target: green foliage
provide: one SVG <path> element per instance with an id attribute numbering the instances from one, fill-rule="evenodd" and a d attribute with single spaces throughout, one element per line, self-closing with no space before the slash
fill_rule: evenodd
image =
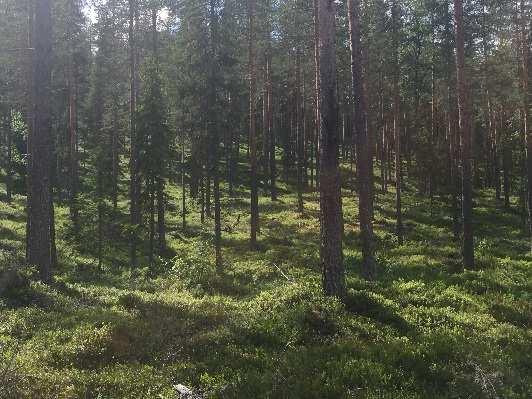
<path id="1" fill-rule="evenodd" d="M 203 242 L 196 241 L 191 244 L 181 248 L 177 251 L 172 268 L 172 273 L 183 282 L 185 286 L 199 293 L 212 289 L 216 276 L 216 271 L 214 261 L 212 254 L 211 248 Z"/>
<path id="2" fill-rule="evenodd" d="M 269 250 L 261 252 L 248 250 L 246 225 L 233 223 L 247 206 L 239 201 L 227 205 L 223 223 L 237 226 L 224 238 L 225 275 L 216 275 L 209 219 L 203 229 L 196 212 L 189 214 L 189 232 L 168 238 L 175 255 L 173 261 L 135 270 L 113 266 L 98 270 L 89 253 L 81 253 L 69 242 L 67 212 L 58 207 L 58 250 L 63 261 L 52 287 L 33 282 L 32 271 L 20 270 L 25 282 L 0 298 L 0 375 L 8 376 L 0 392 L 1 398 L 79 398 L 83 397 L 122 398 L 173 398 L 173 384 L 183 383 L 212 398 L 266 397 L 271 398 L 465 398 L 526 398 L 531 395 L 530 330 L 532 323 L 530 259 L 521 249 L 527 238 L 519 232 L 508 242 L 495 239 L 494 222 L 516 229 L 512 213 L 502 213 L 496 221 L 487 211 L 493 205 L 483 201 L 476 217 L 486 226 L 484 239 L 477 242 L 477 253 L 484 260 L 481 269 L 455 273 L 447 266 L 458 254 L 447 229 L 439 226 L 426 214 L 428 206 L 406 194 L 407 218 L 415 222 L 409 228 L 407 243 L 400 247 L 387 240 L 394 223 L 378 225 L 376 232 L 383 248 L 378 252 L 379 278 L 374 284 L 363 281 L 358 275 L 359 253 L 355 250 L 358 231 L 346 225 L 346 250 L 350 264 L 347 275 L 348 297 L 345 305 L 322 295 L 317 264 L 317 224 L 313 217 L 297 215 L 295 195 L 283 195 L 281 204 L 269 205 L 261 235 Z M 0 213 L 5 219 L 0 242 L 12 251 L 4 256 L 0 269 L 21 261 L 24 221 L 21 201 L 12 205 L 0 204 Z M 393 204 L 393 196 L 388 196 L 376 215 L 377 220 L 386 220 Z M 128 256 L 115 249 L 124 244 L 109 244 L 109 260 Z M 315 212 L 315 194 L 304 196 L 309 213 Z M 348 215 L 357 206 L 348 196 L 343 208 Z M 169 185 L 170 201 L 178 200 L 180 192 Z M 169 223 L 180 216 L 170 212 Z"/>

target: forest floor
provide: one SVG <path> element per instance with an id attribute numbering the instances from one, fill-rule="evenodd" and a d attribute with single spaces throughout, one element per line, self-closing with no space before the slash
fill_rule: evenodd
<path id="1" fill-rule="evenodd" d="M 34 281 L 35 270 L 23 268 L 12 287 L 0 287 L 0 398 L 176 398 L 174 385 L 183 384 L 210 398 L 532 398 L 532 261 L 519 215 L 496 208 L 492 191 L 478 191 L 475 215 L 477 269 L 456 273 L 460 257 L 457 243 L 453 241 L 448 207 L 442 199 L 435 202 L 431 215 L 429 203 L 410 188 L 405 191 L 406 243 L 399 247 L 394 235 L 394 193 L 379 194 L 375 211 L 378 270 L 377 282 L 366 282 L 359 275 L 360 254 L 355 194 L 344 190 L 345 248 L 348 294 L 346 306 L 321 295 L 318 255 L 319 224 L 317 194 L 305 193 L 305 214 L 297 214 L 296 197 L 282 185 L 279 202 L 260 198 L 261 224 L 259 251 L 248 249 L 248 192 L 240 191 L 235 198 L 223 198 L 223 248 L 225 276 L 216 277 L 212 245 L 212 219 L 202 225 L 192 202 L 186 231 L 180 230 L 179 188 L 169 188 L 168 241 L 175 256 L 152 267 L 128 268 L 126 232 L 111 226 L 117 239 L 106 239 L 104 266 L 99 270 L 94 259 L 95 237 L 94 219 L 87 215 L 77 240 L 73 238 L 65 206 L 56 208 L 59 266 L 51 287 Z M 0 271 L 22 263 L 25 220 L 21 195 L 10 205 L 0 202 Z M 124 201 L 118 216 L 126 220 L 127 205 Z M 89 216 L 93 210 L 87 205 L 82 212 Z"/>

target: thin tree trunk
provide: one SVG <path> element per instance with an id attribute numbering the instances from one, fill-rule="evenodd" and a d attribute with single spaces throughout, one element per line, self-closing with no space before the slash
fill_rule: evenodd
<path id="1" fill-rule="evenodd" d="M 185 132 L 183 128 L 181 131 L 181 187 L 182 191 L 181 200 L 181 208 L 182 226 L 183 232 L 186 228 L 186 196 L 185 173 Z"/>
<path id="2" fill-rule="evenodd" d="M 223 272 L 223 263 L 221 245 L 221 215 L 220 192 L 219 169 L 219 145 L 220 141 L 219 132 L 219 127 L 217 115 L 217 76 L 216 76 L 218 65 L 218 26 L 216 12 L 216 0 L 210 0 L 210 17 L 211 39 L 211 57 L 212 63 L 210 71 L 210 77 L 209 88 L 210 90 L 208 102 L 209 106 L 209 126 L 208 133 L 211 140 L 211 147 L 210 151 L 211 159 L 211 173 L 213 178 L 214 204 L 214 239 L 215 247 L 216 269 L 217 273 L 221 275 Z"/>
<path id="3" fill-rule="evenodd" d="M 303 193 L 303 166 L 304 162 L 303 157 L 303 146 L 304 140 L 302 123 L 304 123 L 301 113 L 302 108 L 300 90 L 301 81 L 300 74 L 301 74 L 300 67 L 300 51 L 298 47 L 296 50 L 296 80 L 294 93 L 295 113 L 296 146 L 297 148 L 297 209 L 300 214 L 304 212 Z"/>
<path id="4" fill-rule="evenodd" d="M 13 131 L 12 122 L 12 110 L 8 107 L 7 114 L 5 120 L 6 142 L 6 147 L 7 152 L 6 157 L 6 199 L 9 204 L 12 200 L 12 182 L 13 178 L 12 163 L 12 135 Z"/>
<path id="5" fill-rule="evenodd" d="M 33 87 L 34 81 L 33 74 L 34 60 L 34 51 L 28 52 L 27 67 L 27 95 L 26 102 L 27 112 L 26 119 L 28 128 L 27 141 L 27 152 L 28 156 L 27 165 L 26 187 L 27 197 L 27 212 L 29 209 L 31 192 L 32 188 L 31 179 L 31 173 L 29 173 L 31 162 L 31 145 L 34 128 L 34 91 Z M 34 0 L 27 0 L 27 48 L 33 48 L 33 35 L 35 11 Z M 25 241 L 26 247 L 25 255 L 27 261 L 30 257 L 29 252 L 30 246 L 29 242 L 30 238 L 30 221 L 29 212 L 26 221 L 26 237 Z"/>
<path id="6" fill-rule="evenodd" d="M 435 69 L 435 58 L 433 54 L 431 62 L 431 116 L 429 148 L 430 159 L 435 160 L 436 150 L 435 146 L 436 142 L 435 138 L 436 136 L 436 102 Z M 429 162 L 429 187 L 430 209 L 430 214 L 432 217 L 434 208 L 435 180 L 435 162 Z M 432 44 L 433 52 L 435 47 L 434 38 L 434 28 L 433 26 L 432 37 Z"/>
<path id="7" fill-rule="evenodd" d="M 268 157 L 267 164 L 270 169 L 265 171 L 266 177 L 269 173 L 270 191 L 270 197 L 273 202 L 277 200 L 275 153 L 275 141 L 273 125 L 273 104 L 272 81 L 272 57 L 271 34 L 272 26 L 271 21 L 272 15 L 271 4 L 271 0 L 267 0 L 266 7 L 266 42 L 266 96 L 265 98 L 266 104 L 265 112 L 266 110 L 265 120 L 266 124 L 265 128 L 266 156 Z"/>
<path id="8" fill-rule="evenodd" d="M 248 13 L 249 25 L 248 50 L 249 64 L 248 68 L 249 78 L 249 143 L 251 182 L 250 205 L 251 220 L 250 221 L 250 244 L 254 249 L 257 245 L 257 236 L 259 228 L 258 188 L 257 175 L 257 143 L 256 120 L 256 62 L 255 58 L 256 46 L 255 20 L 256 4 L 256 0 L 248 0 Z"/>
<path id="9" fill-rule="evenodd" d="M 161 256 L 165 254 L 166 250 L 166 237 L 165 214 L 165 197 L 164 188 L 165 184 L 164 182 L 164 178 L 158 176 L 157 181 L 157 227 L 158 247 L 158 251 Z"/>
<path id="10" fill-rule="evenodd" d="M 100 166 L 98 169 L 96 179 L 97 214 L 98 246 L 97 244 L 98 262 L 98 269 L 101 270 L 103 263 L 103 243 L 104 239 L 103 220 L 104 215 L 103 214 L 104 211 L 103 206 L 104 206 L 103 199 L 103 179 L 102 172 Z M 99 131 L 102 129 L 98 129 Z"/>
<path id="11" fill-rule="evenodd" d="M 512 157 L 512 149 L 509 142 L 508 133 L 505 121 L 501 120 L 502 147 L 503 161 L 503 183 L 504 201 L 504 205 L 505 209 L 510 210 L 511 181 Z"/>
<path id="12" fill-rule="evenodd" d="M 384 193 L 387 191 L 387 167 L 386 144 L 386 122 L 384 109 L 383 86 L 383 81 L 382 72 L 379 75 L 379 100 L 380 122 L 380 135 L 379 139 L 380 147 L 380 165 L 381 187 L 381 192 Z"/>
<path id="13" fill-rule="evenodd" d="M 149 256 L 148 263 L 149 261 L 149 266 L 153 266 L 154 262 L 155 244 L 155 191 L 156 191 L 154 178 L 150 176 L 149 181 L 149 187 L 148 191 L 149 199 Z"/>
<path id="14" fill-rule="evenodd" d="M 118 197 L 119 163 L 119 143 L 118 110 L 118 104 L 116 101 L 113 107 L 113 123 L 111 139 L 111 147 L 112 169 L 112 194 L 111 192 L 112 198 L 113 208 L 116 212 L 118 205 Z"/>
<path id="15" fill-rule="evenodd" d="M 130 256 L 131 266 L 135 267 L 138 263 L 137 254 L 137 250 L 139 238 L 139 231 L 141 223 L 141 210 L 140 195 L 141 191 L 140 170 L 139 158 L 140 154 L 139 141 L 136 128 L 136 109 L 137 87 L 136 71 L 137 53 L 135 35 L 135 25 L 137 13 L 137 0 L 129 0 L 129 31 L 128 35 L 129 56 L 130 90 L 130 118 L 129 123 L 131 152 L 130 157 L 130 220 L 132 232 L 130 239 Z"/>
<path id="16" fill-rule="evenodd" d="M 201 224 L 204 224 L 205 220 L 205 180 L 203 170 L 203 166 L 201 170 L 200 181 L 200 189 L 199 187 L 200 193 L 200 218 Z"/>
<path id="17" fill-rule="evenodd" d="M 499 117 L 500 123 L 493 131 L 494 136 L 493 139 L 493 156 L 494 172 L 495 194 L 495 199 L 498 206 L 501 202 L 501 176 L 500 153 L 500 139 L 502 132 L 502 123 L 503 113 L 501 108 Z"/>
<path id="18" fill-rule="evenodd" d="M 71 43 L 68 56 L 68 111 L 69 155 L 69 204 L 70 218 L 76 235 L 79 229 L 79 212 L 77 198 L 79 181 L 78 172 L 79 167 L 78 162 L 78 143 L 77 132 L 78 128 L 77 111 L 78 77 L 78 70 L 75 57 L 74 38 L 69 26 L 69 36 L 68 38 Z M 69 1 L 70 14 L 73 18 L 77 10 L 78 4 L 76 0 Z"/>
<path id="19" fill-rule="evenodd" d="M 212 163 L 208 160 L 207 159 L 207 164 L 205 166 L 205 170 L 206 174 L 205 179 L 205 206 L 206 216 L 209 218 L 213 217 L 212 216 L 211 195 L 211 167 L 213 167 L 209 164 Z"/>
<path id="20" fill-rule="evenodd" d="M 453 223 L 453 233 L 454 237 L 457 241 L 460 239 L 461 225 L 460 219 L 459 180 L 459 169 L 458 169 L 460 154 L 459 143 L 459 139 L 458 106 L 456 96 L 451 93 L 451 82 L 449 82 L 448 90 L 449 115 L 449 137 L 450 167 L 451 200 L 451 208 Z"/>
<path id="21" fill-rule="evenodd" d="M 240 155 L 241 136 L 241 132 L 239 130 L 234 137 L 235 140 L 231 157 L 231 174 L 229 194 L 232 198 L 234 195 L 234 181 L 236 177 Z"/>
<path id="22" fill-rule="evenodd" d="M 319 36 L 320 32 L 319 27 L 319 0 L 313 0 L 313 4 L 314 10 L 313 9 L 314 21 L 314 61 L 315 83 L 315 133 L 314 131 L 316 145 L 314 149 L 316 162 L 316 188 L 319 189 L 319 182 L 320 142 L 320 130 L 321 126 L 320 105 L 320 73 Z"/>
<path id="23" fill-rule="evenodd" d="M 270 184 L 270 195 L 272 202 L 277 200 L 276 173 L 277 175 L 276 164 L 276 143 L 273 124 L 273 103 L 272 94 L 271 71 L 271 58 L 268 65 L 268 119 L 269 141 L 270 149 L 269 147 Z"/>
<path id="24" fill-rule="evenodd" d="M 403 245 L 403 231 L 402 198 L 401 194 L 402 188 L 401 177 L 401 151 L 400 106 L 399 83 L 399 72 L 398 48 L 399 44 L 398 35 L 399 14 L 400 10 L 397 0 L 394 0 L 392 4 L 392 30 L 394 46 L 393 65 L 394 70 L 393 77 L 393 124 L 395 148 L 395 171 L 396 205 L 396 232 L 399 245 Z"/>

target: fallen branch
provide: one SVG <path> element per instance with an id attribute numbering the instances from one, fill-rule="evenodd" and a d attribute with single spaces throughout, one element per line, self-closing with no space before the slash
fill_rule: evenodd
<path id="1" fill-rule="evenodd" d="M 185 238 L 178 233 L 173 231 L 172 236 L 177 238 L 186 243 L 187 243 L 191 242 Z"/>
<path id="2" fill-rule="evenodd" d="M 228 233 L 233 233 L 233 232 L 239 224 L 242 215 L 240 214 L 237 215 L 237 220 L 231 225 L 227 225 L 223 227 L 223 231 L 227 232 Z"/>
<path id="3" fill-rule="evenodd" d="M 271 264 L 280 272 L 280 273 L 283 277 L 287 279 L 287 281 L 292 282 L 290 283 L 294 282 L 294 280 L 287 276 L 280 267 L 279 267 L 274 263 Z"/>

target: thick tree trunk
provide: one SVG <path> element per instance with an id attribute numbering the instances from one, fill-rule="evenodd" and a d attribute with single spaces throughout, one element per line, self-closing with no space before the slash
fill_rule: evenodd
<path id="1" fill-rule="evenodd" d="M 366 97 L 363 78 L 362 65 L 360 14 L 360 5 L 359 0 L 348 0 L 348 12 L 351 55 L 352 97 L 354 104 L 354 119 L 353 134 L 356 134 L 358 152 L 357 161 L 359 196 L 359 218 L 361 234 L 363 260 L 361 270 L 363 275 L 366 279 L 373 280 L 376 272 L 374 254 L 374 243 L 372 217 L 372 187 L 373 183 L 371 171 L 372 163 L 372 158 L 368 131 Z"/>
<path id="2" fill-rule="evenodd" d="M 454 0 L 455 25 L 456 33 L 456 52 L 457 84 L 459 115 L 459 124 L 462 147 L 462 207 L 463 229 L 462 243 L 463 259 L 463 266 L 467 268 L 474 268 L 474 249 L 473 226 L 473 207 L 472 198 L 473 194 L 472 185 L 472 153 L 471 148 L 472 144 L 471 119 L 469 92 L 467 81 L 468 77 L 465 70 L 465 61 L 463 13 L 463 0 Z"/>
<path id="3" fill-rule="evenodd" d="M 530 126 L 529 77 L 530 41 L 530 24 L 529 13 L 526 9 L 525 0 L 521 0 L 520 5 L 521 20 L 520 33 L 521 42 L 522 82 L 521 81 L 522 90 L 523 127 L 525 139 L 526 151 L 527 201 L 528 224 L 530 236 L 531 251 L 532 253 L 532 130 Z"/>
<path id="4" fill-rule="evenodd" d="M 50 282 L 53 264 L 52 241 L 53 224 L 52 211 L 53 203 L 51 193 L 51 158 L 52 150 L 51 127 L 51 106 L 50 99 L 51 93 L 52 43 L 52 24 L 50 0 L 39 0 L 35 5 L 34 35 L 33 40 L 34 49 L 32 81 L 33 103 L 33 129 L 30 129 L 30 148 L 28 164 L 28 172 L 30 183 L 27 205 L 28 224 L 27 237 L 27 262 L 38 267 L 41 281 Z"/>
<path id="5" fill-rule="evenodd" d="M 319 38 L 320 84 L 320 187 L 320 261 L 323 273 L 323 286 L 325 294 L 344 299 L 346 294 L 342 247 L 343 225 L 339 165 L 338 109 L 336 91 L 336 28 L 335 24 L 336 10 L 336 4 L 334 0 L 319 0 Z"/>

